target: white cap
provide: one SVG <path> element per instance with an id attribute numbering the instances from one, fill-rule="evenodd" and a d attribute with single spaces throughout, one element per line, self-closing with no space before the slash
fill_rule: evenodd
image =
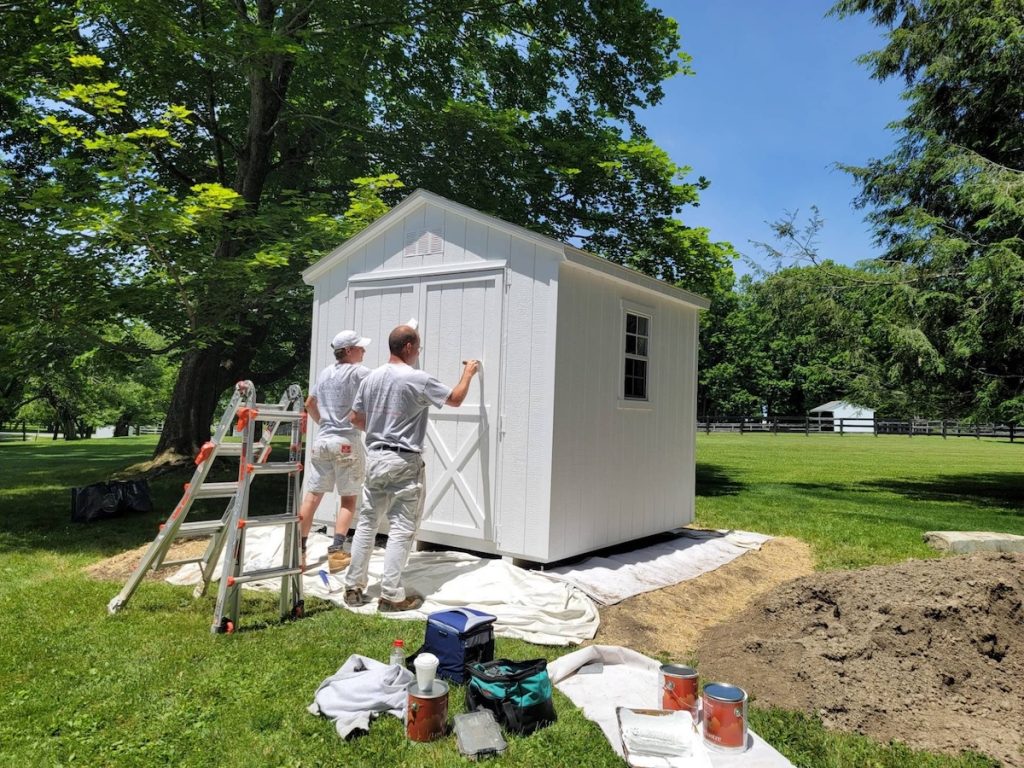
<path id="1" fill-rule="evenodd" d="M 352 330 L 343 330 L 336 335 L 331 344 L 332 348 L 336 350 L 353 347 L 365 348 L 371 344 L 371 340 L 368 338 L 360 337 L 358 333 Z"/>

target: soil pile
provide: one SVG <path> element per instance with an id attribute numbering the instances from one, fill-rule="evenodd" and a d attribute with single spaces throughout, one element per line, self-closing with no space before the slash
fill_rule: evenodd
<path id="1" fill-rule="evenodd" d="M 829 727 L 859 732 L 882 741 L 899 740 L 914 747 L 945 752 L 978 751 L 1003 761 L 1008 767 L 1024 765 L 1024 554 L 990 554 L 970 555 L 803 577 L 777 588 L 728 621 L 708 629 L 697 646 L 702 680 L 723 679 L 744 686 L 758 703 L 817 713 Z"/>
<path id="2" fill-rule="evenodd" d="M 88 566 L 84 570 L 91 577 L 99 580 L 126 581 L 134 572 L 151 544 L 147 543 L 138 547 L 118 554 Z M 177 541 L 171 545 L 166 560 L 171 561 L 199 557 L 203 555 L 208 543 L 208 539 L 194 540 Z M 148 580 L 162 580 L 177 570 L 180 566 L 168 566 L 155 571 L 148 571 L 144 578 Z"/>
<path id="3" fill-rule="evenodd" d="M 684 663 L 692 658 L 699 637 L 709 627 L 726 620 L 746 608 L 758 596 L 796 577 L 813 574 L 813 559 L 808 545 L 796 538 L 776 537 L 766 542 L 760 550 L 748 552 L 715 570 L 672 586 L 635 596 L 615 605 L 600 607 L 601 623 L 593 643 L 626 646 L 649 655 L 663 657 Z"/>

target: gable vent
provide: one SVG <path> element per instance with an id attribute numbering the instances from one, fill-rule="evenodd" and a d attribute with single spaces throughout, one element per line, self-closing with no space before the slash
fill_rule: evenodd
<path id="1" fill-rule="evenodd" d="M 406 241 L 403 253 L 405 257 L 421 256 L 429 254 L 440 253 L 443 249 L 443 240 L 441 236 L 435 232 L 420 230 L 414 230 L 406 233 Z"/>

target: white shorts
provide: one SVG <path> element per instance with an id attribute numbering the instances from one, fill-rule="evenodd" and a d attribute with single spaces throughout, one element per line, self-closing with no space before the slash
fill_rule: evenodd
<path id="1" fill-rule="evenodd" d="M 359 495 L 365 479 L 365 450 L 361 438 L 351 439 L 338 436 L 331 436 L 316 440 L 310 451 L 309 459 L 306 464 L 306 491 L 313 493 L 324 493 L 335 491 L 342 496 Z"/>

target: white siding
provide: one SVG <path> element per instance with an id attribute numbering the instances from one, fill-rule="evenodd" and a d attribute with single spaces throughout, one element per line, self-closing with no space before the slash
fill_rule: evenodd
<path id="1" fill-rule="evenodd" d="M 688 524 L 693 516 L 697 310 L 569 264 L 562 265 L 559 284 L 557 334 L 549 560 L 556 560 Z M 623 313 L 632 307 L 651 316 L 648 405 L 622 402 L 624 344 Z"/>
<path id="2" fill-rule="evenodd" d="M 558 268 L 557 255 L 530 242 L 501 235 L 509 241 L 510 257 L 509 285 L 506 297 L 505 348 L 502 396 L 502 437 L 499 461 L 498 548 L 502 553 L 538 561 L 547 561 L 550 489 L 555 349 L 555 333 Z"/>

